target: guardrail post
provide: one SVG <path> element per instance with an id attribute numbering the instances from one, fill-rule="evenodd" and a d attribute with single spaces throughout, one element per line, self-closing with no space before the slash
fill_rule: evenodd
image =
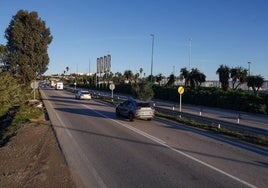
<path id="1" fill-rule="evenodd" d="M 203 107 L 201 105 L 199 115 L 202 116 Z"/>
<path id="2" fill-rule="evenodd" d="M 237 123 L 238 125 L 240 123 L 241 115 L 242 114 L 238 114 Z"/>

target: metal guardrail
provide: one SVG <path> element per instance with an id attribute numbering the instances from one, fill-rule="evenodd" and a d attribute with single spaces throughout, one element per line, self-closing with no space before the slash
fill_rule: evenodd
<path id="1" fill-rule="evenodd" d="M 225 129 L 231 131 L 238 132 L 245 135 L 256 136 L 261 136 L 268 137 L 268 131 L 265 129 L 254 127 L 239 123 L 234 123 L 218 119 L 203 116 L 185 112 L 180 112 L 177 110 L 172 110 L 165 107 L 156 106 L 155 103 L 153 105 L 156 111 L 165 114 L 170 115 L 174 115 L 174 117 L 179 117 L 177 116 L 188 118 L 193 120 L 197 122 L 207 124 L 213 127 L 220 129 Z M 95 98 L 111 100 L 111 95 L 106 92 L 96 91 L 91 91 L 92 97 Z M 117 103 L 127 99 L 129 97 L 115 95 L 113 98 L 114 103 Z M 72 92 L 76 92 L 74 88 L 65 88 L 68 90 Z"/>
<path id="2" fill-rule="evenodd" d="M 230 131 L 234 131 L 239 132 L 244 134 L 254 136 L 252 135 L 259 136 L 268 136 L 268 131 L 264 129 L 259 128 L 246 125 L 243 124 L 233 123 L 226 121 L 213 118 L 196 115 L 184 112 L 181 112 L 164 108 L 159 107 L 155 106 L 156 111 L 157 111 L 164 114 L 171 114 L 175 116 L 179 116 L 187 118 L 192 119 L 200 123 L 204 123 L 216 128 L 220 128 L 225 129 Z"/>
<path id="3" fill-rule="evenodd" d="M 168 115 L 172 114 L 175 117 L 183 117 L 194 120 L 195 121 L 201 123 L 207 124 L 215 128 L 228 130 L 231 131 L 240 133 L 244 135 L 255 136 L 257 137 L 260 136 L 268 137 L 268 131 L 264 129 L 250 126 L 243 124 L 239 123 L 234 123 L 218 119 L 203 116 L 189 113 L 185 112 L 180 112 L 177 110 L 173 110 L 158 106 L 154 106 L 155 110 L 158 112 Z M 128 99 L 125 97 L 115 97 L 113 98 L 114 102 L 122 101 Z M 107 95 L 98 95 L 98 92 L 94 94 L 100 98 L 107 99 L 111 99 L 111 96 Z"/>

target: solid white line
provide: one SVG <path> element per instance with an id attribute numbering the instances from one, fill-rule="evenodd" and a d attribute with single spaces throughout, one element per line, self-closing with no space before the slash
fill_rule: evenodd
<path id="1" fill-rule="evenodd" d="M 64 130 L 70 138 L 71 142 L 75 145 L 76 151 L 75 153 L 79 155 L 81 159 L 87 163 L 88 164 L 90 164 L 88 157 L 86 156 L 75 139 L 73 137 L 69 130 L 58 114 L 52 106 L 49 100 L 47 100 L 47 102 L 51 109 L 54 115 L 55 113 L 56 117 L 60 123 L 65 129 Z M 88 170 L 89 172 L 93 174 L 93 176 L 98 183 L 99 186 L 103 188 L 106 188 L 106 186 L 102 179 L 100 177 L 95 168 L 90 165 L 91 166 L 89 169 L 88 165 L 86 166 L 85 166 Z M 47 98 L 46 94 L 43 91 L 44 96 Z"/>
<path id="2" fill-rule="evenodd" d="M 153 141 L 154 141 L 167 148 L 188 158 L 209 168 L 232 179 L 237 181 L 240 182 L 240 183 L 252 188 L 256 188 L 256 186 L 249 183 L 243 180 L 215 167 L 198 159 L 183 152 L 170 146 L 163 141 L 149 134 L 135 128 L 129 125 L 125 124 L 122 123 L 116 120 L 112 119 L 105 115 L 93 109 L 86 105 L 82 105 L 87 108 L 91 110 L 97 114 L 118 124 L 135 132 Z"/>

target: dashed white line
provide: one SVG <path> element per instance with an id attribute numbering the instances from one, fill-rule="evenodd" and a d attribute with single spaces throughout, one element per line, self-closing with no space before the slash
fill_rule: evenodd
<path id="1" fill-rule="evenodd" d="M 93 109 L 86 105 L 82 105 L 86 108 L 91 110 L 97 114 L 114 122 L 137 133 L 153 141 L 154 141 L 167 148 L 188 158 L 211 169 L 230 178 L 239 182 L 241 182 L 240 183 L 252 188 L 256 188 L 256 186 L 249 183 L 243 180 L 228 173 L 213 166 L 198 159 L 183 152 L 170 146 L 160 139 L 157 138 L 153 136 L 138 129 L 126 124 L 120 122 L 116 120 L 112 119 L 105 115 Z"/>

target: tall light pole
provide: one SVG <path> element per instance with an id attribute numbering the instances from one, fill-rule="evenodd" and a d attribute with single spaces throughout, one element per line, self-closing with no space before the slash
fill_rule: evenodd
<path id="1" fill-rule="evenodd" d="M 153 60 L 154 46 L 154 34 L 149 35 L 152 37 L 152 48 L 151 61 L 151 84 L 153 80 L 152 81 L 153 73 Z"/>
<path id="2" fill-rule="evenodd" d="M 249 75 L 250 77 L 250 66 L 251 62 L 248 62 L 248 67 Z"/>
<path id="3" fill-rule="evenodd" d="M 189 72 L 191 68 L 191 45 L 192 39 L 190 37 L 189 42 Z"/>

